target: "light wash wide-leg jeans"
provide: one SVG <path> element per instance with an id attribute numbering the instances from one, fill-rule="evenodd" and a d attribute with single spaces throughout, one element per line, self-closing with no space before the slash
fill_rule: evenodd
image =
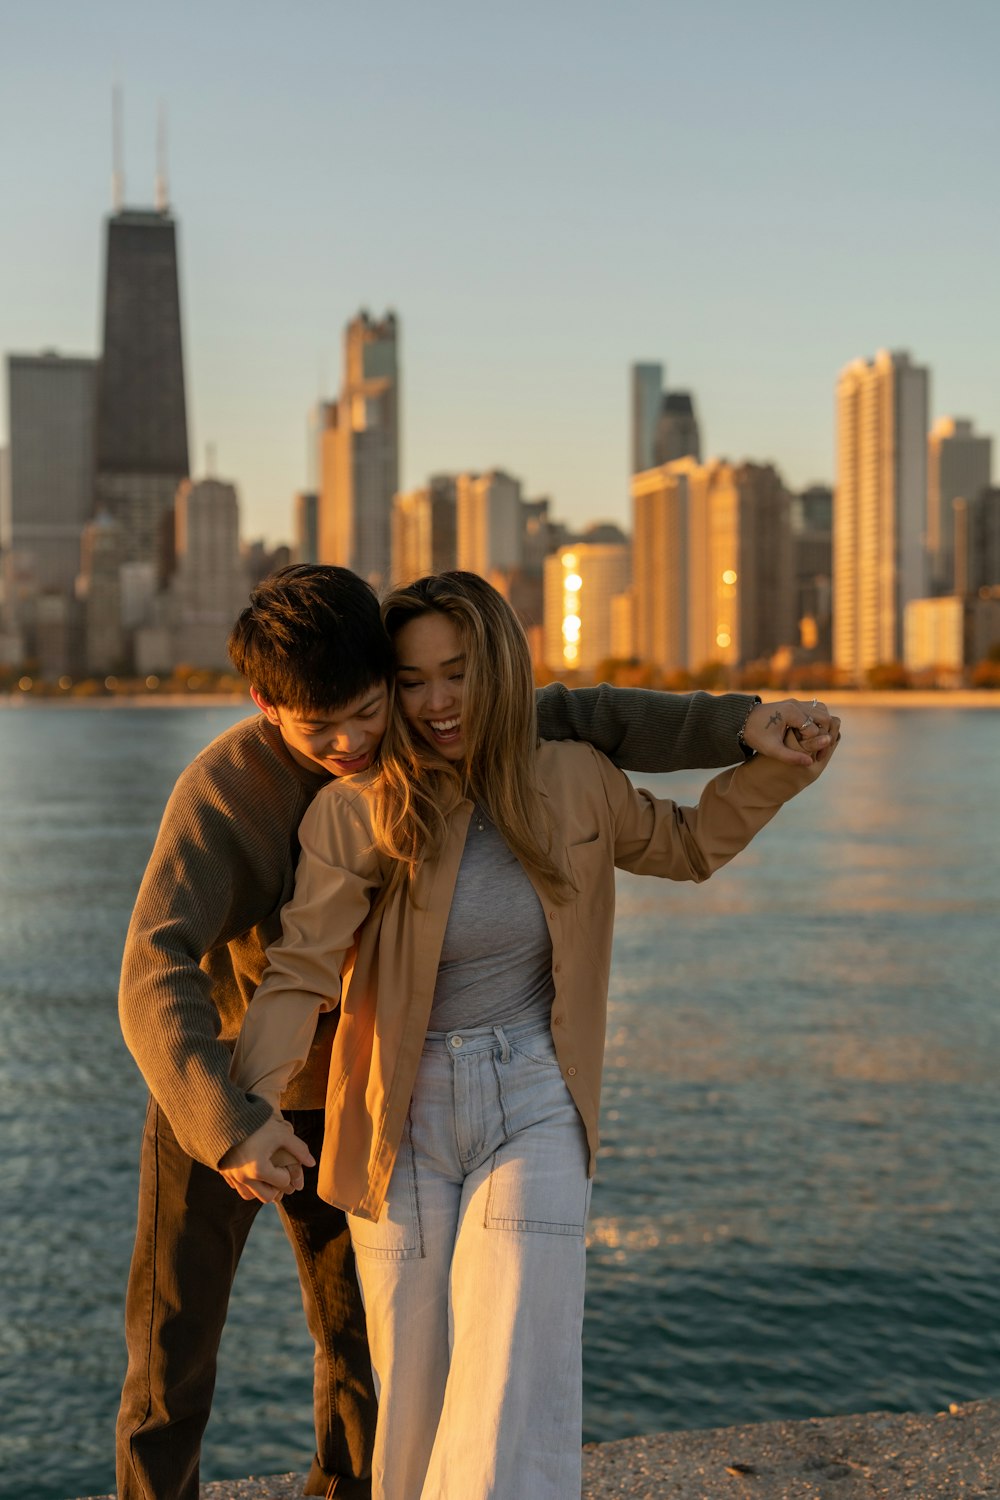
<path id="1" fill-rule="evenodd" d="M 584 1232 L 590 1197 L 584 1128 L 563 1080 L 546 1020 L 512 1026 L 428 1034 L 405 1132 L 379 1222 L 348 1216 L 365 1303 L 379 1402 L 373 1477 L 373 1500 L 579 1500 L 581 1483 L 582 1365 L 581 1346 L 585 1265 Z"/>

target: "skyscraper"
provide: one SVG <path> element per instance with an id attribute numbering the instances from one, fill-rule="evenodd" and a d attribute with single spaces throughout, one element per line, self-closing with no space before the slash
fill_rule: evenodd
<path id="1" fill-rule="evenodd" d="M 992 438 L 974 434 L 972 421 L 943 416 L 934 424 L 928 439 L 927 545 L 930 587 L 934 594 L 949 594 L 956 588 L 954 535 L 955 529 L 954 503 L 957 499 L 974 504 L 991 481 Z"/>
<path id="2" fill-rule="evenodd" d="M 24 656 L 33 657 L 39 654 L 36 630 L 41 599 L 49 599 L 42 612 L 51 618 L 55 612 L 71 626 L 76 582 L 81 566 L 81 534 L 93 511 L 96 362 L 92 359 L 63 357 L 51 352 L 38 356 L 9 356 L 8 381 L 10 452 L 8 491 L 0 520 L 0 546 L 3 550 L 5 627 L 19 636 Z M 63 602 L 58 608 L 52 600 L 57 594 Z M 63 661 L 59 670 L 67 670 L 69 662 Z"/>
<path id="3" fill-rule="evenodd" d="M 405 584 L 425 575 L 456 567 L 456 482 L 454 476 L 443 474 L 431 477 L 426 486 L 396 496 L 393 503 L 392 524 L 392 580 L 394 584 Z"/>
<path id="4" fill-rule="evenodd" d="M 523 564 L 525 519 L 520 482 L 501 470 L 493 470 L 483 474 L 465 473 L 458 476 L 456 482 L 457 510 L 457 567 L 488 578 L 493 571 L 516 569 Z"/>
<path id="5" fill-rule="evenodd" d="M 631 550 L 624 537 L 620 542 L 573 542 L 546 557 L 544 568 L 544 661 L 555 672 L 592 671 L 615 652 L 615 600 L 630 587 Z"/>
<path id="6" fill-rule="evenodd" d="M 689 392 L 673 391 L 664 394 L 654 437 L 654 464 L 661 465 L 689 457 L 700 462 L 701 456 L 700 432 L 692 396 Z"/>
<path id="7" fill-rule="evenodd" d="M 317 563 L 319 554 L 318 518 L 319 510 L 319 498 L 317 492 L 308 490 L 295 493 L 293 513 L 294 535 L 294 549 L 295 561 L 302 563 Z"/>
<path id="8" fill-rule="evenodd" d="M 701 459 L 701 438 L 692 394 L 682 391 L 667 391 L 664 387 L 665 372 L 662 363 L 636 363 L 631 366 L 631 473 L 636 474 L 685 457 Z"/>
<path id="9" fill-rule="evenodd" d="M 872 361 L 857 360 L 843 370 L 837 384 L 837 472 L 833 520 L 833 648 L 835 665 L 855 682 L 878 663 L 902 660 L 905 604 L 926 594 L 924 538 L 927 489 L 927 451 L 929 372 L 913 363 L 908 353 L 879 352 Z"/>
<path id="10" fill-rule="evenodd" d="M 164 514 L 170 510 L 178 484 L 189 472 L 176 224 L 166 208 L 155 210 L 123 209 L 107 218 L 103 351 L 98 387 L 97 461 L 97 506 L 115 516 L 121 526 L 123 561 L 157 562 Z"/>
<path id="11" fill-rule="evenodd" d="M 794 639 L 794 585 L 791 560 L 790 498 L 773 466 L 712 460 L 702 465 L 688 457 L 633 477 L 634 534 L 635 650 L 639 657 L 669 671 L 684 668 L 696 671 L 712 661 L 734 666 L 765 658 Z"/>
<path id="12" fill-rule="evenodd" d="M 170 588 L 174 625 L 174 659 L 197 667 L 223 669 L 229 665 L 226 644 L 233 620 L 246 605 L 248 590 L 247 575 L 240 556 L 238 499 L 234 485 L 208 477 L 196 483 L 187 480 L 180 486 L 175 503 L 175 535 L 176 567 Z"/>
<path id="13" fill-rule="evenodd" d="M 639 659 L 671 671 L 689 666 L 688 635 L 688 542 L 689 478 L 697 466 L 689 459 L 647 470 L 632 477 L 633 521 L 634 651 Z"/>
<path id="14" fill-rule="evenodd" d="M 399 459 L 399 403 L 398 322 L 393 312 L 376 322 L 363 310 L 345 330 L 343 385 L 338 402 L 323 405 L 320 436 L 319 529 L 321 562 L 347 566 L 376 585 L 387 580 L 390 572 L 392 500 L 398 489 Z"/>
<path id="15" fill-rule="evenodd" d="M 661 363 L 639 362 L 631 366 L 630 394 L 631 400 L 631 441 L 630 468 L 632 473 L 648 470 L 656 464 L 655 449 L 656 432 L 663 399 L 664 368 Z"/>

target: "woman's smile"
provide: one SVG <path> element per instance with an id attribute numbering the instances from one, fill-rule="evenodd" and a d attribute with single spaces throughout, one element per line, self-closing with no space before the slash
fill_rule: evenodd
<path id="1" fill-rule="evenodd" d="M 430 611 L 415 618 L 400 629 L 395 639 L 397 658 L 396 688 L 403 714 L 413 735 L 434 747 L 447 761 L 461 761 L 465 754 L 465 739 L 462 720 L 465 684 L 465 648 L 460 632 L 454 621 L 438 611 Z"/>

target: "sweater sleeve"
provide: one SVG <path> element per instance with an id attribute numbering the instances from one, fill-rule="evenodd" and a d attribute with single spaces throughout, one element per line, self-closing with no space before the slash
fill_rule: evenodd
<path id="1" fill-rule="evenodd" d="M 212 980 L 200 963 L 209 952 L 248 931 L 255 923 L 245 905 L 255 898 L 265 906 L 256 920 L 267 915 L 268 894 L 274 883 L 274 846 L 266 835 L 267 820 L 237 816 L 203 767 L 195 761 L 180 778 L 170 798 L 139 891 L 126 939 L 119 992 L 119 1013 L 124 1039 L 185 1152 L 213 1168 L 232 1146 L 243 1141 L 270 1118 L 271 1109 L 263 1100 L 250 1100 L 229 1080 L 230 1046 L 220 1038 L 221 1016 L 212 995 Z"/>
<path id="2" fill-rule="evenodd" d="M 555 682 L 537 691 L 539 736 L 554 740 L 573 739 L 589 742 L 622 769 L 648 773 L 727 766 L 743 758 L 737 737 L 757 699 L 747 694 L 731 693 L 715 696 L 705 692 L 678 694 L 631 688 L 614 688 L 607 685 L 573 690 Z"/>
<path id="3" fill-rule="evenodd" d="M 339 1004 L 342 966 L 381 886 L 381 874 L 370 832 L 348 800 L 333 787 L 317 796 L 299 827 L 300 851 L 294 895 L 282 910 L 282 936 L 267 949 L 268 967 L 249 1005 L 232 1059 L 232 1076 L 238 1087 L 277 1105 L 284 1088 L 307 1059 L 319 1017 Z"/>
<path id="4" fill-rule="evenodd" d="M 821 760 L 804 767 L 761 757 L 721 773 L 707 784 L 696 807 L 685 807 L 632 786 L 628 778 L 604 761 L 599 761 L 614 824 L 616 865 L 635 873 L 700 882 L 733 859 L 775 815 L 782 805 L 818 779 L 829 763 L 832 747 Z"/>

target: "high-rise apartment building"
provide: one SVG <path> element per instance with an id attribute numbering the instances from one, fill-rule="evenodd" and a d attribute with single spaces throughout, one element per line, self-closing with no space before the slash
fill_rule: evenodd
<path id="1" fill-rule="evenodd" d="M 952 593 L 956 587 L 955 562 L 955 523 L 954 506 L 956 501 L 974 502 L 991 483 L 992 443 L 991 437 L 974 434 L 972 421 L 943 416 L 934 425 L 928 437 L 928 475 L 926 540 L 931 592 L 938 595 Z"/>
<path id="2" fill-rule="evenodd" d="M 319 544 L 320 561 L 348 567 L 378 586 L 390 575 L 392 500 L 398 490 L 399 460 L 399 403 L 398 322 L 393 313 L 375 321 L 363 310 L 345 330 L 343 384 L 338 402 L 325 404 L 320 413 Z"/>
<path id="3" fill-rule="evenodd" d="M 700 465 L 689 457 L 633 477 L 635 655 L 666 670 L 697 670 L 714 661 L 733 667 L 767 657 L 794 639 L 794 589 L 791 558 L 790 499 L 774 467 L 747 463 L 736 465 L 716 460 Z"/>
<path id="4" fill-rule="evenodd" d="M 391 579 L 394 584 L 404 584 L 426 575 L 455 568 L 456 564 L 456 481 L 453 475 L 435 475 L 421 488 L 397 495 L 393 502 L 392 525 L 392 562 Z"/>
<path id="5" fill-rule="evenodd" d="M 52 591 L 72 595 L 80 566 L 81 531 L 93 514 L 96 361 L 86 358 L 71 358 L 48 353 L 38 356 L 11 355 L 7 360 L 10 449 L 9 499 L 0 534 L 2 546 L 19 555 L 19 566 L 28 571 L 36 592 Z"/>
<path id="6" fill-rule="evenodd" d="M 649 469 L 632 477 L 633 524 L 634 654 L 643 662 L 654 663 L 669 672 L 689 667 L 688 535 L 689 479 L 698 466 L 689 459 Z"/>
<path id="7" fill-rule="evenodd" d="M 692 468 L 689 479 L 689 616 L 688 635 L 689 665 L 694 669 L 714 660 L 733 666 L 764 660 L 796 638 L 790 523 L 790 498 L 776 470 L 768 464 L 712 462 Z"/>
<path id="8" fill-rule="evenodd" d="M 154 210 L 125 209 L 108 217 L 107 226 L 103 349 L 98 385 L 96 506 L 115 516 L 121 526 L 123 561 L 153 562 L 162 575 L 163 522 L 172 505 L 178 484 L 189 472 L 176 223 L 166 208 Z"/>
<path id="9" fill-rule="evenodd" d="M 81 565 L 78 590 L 84 613 L 84 658 L 86 670 L 98 676 L 119 671 L 126 665 L 126 642 L 122 626 L 121 593 L 121 571 L 123 560 L 123 530 L 120 522 L 108 512 L 101 512 L 83 528 L 81 544 Z"/>
<path id="10" fill-rule="evenodd" d="M 457 567 L 487 577 L 494 571 L 505 571 L 521 567 L 524 554 L 524 513 L 520 482 L 501 470 L 493 470 L 484 474 L 466 473 L 458 475 L 456 481 L 456 539 Z"/>
<path id="11" fill-rule="evenodd" d="M 955 592 L 963 594 L 973 594 L 1000 587 L 1000 487 L 988 486 L 972 501 L 959 500 L 954 503 L 955 525 L 955 553 L 956 569 Z"/>
<path id="12" fill-rule="evenodd" d="M 224 669 L 229 665 L 226 643 L 232 623 L 247 602 L 247 577 L 240 551 L 238 499 L 234 485 L 208 477 L 198 482 L 185 481 L 179 488 L 174 507 L 176 567 L 170 585 L 172 619 L 174 634 L 174 662 L 183 662 L 199 668 Z"/>
<path id="13" fill-rule="evenodd" d="M 828 662 L 832 646 L 832 527 L 833 493 L 827 485 L 814 485 L 791 499 L 792 562 L 795 585 L 799 645 Z"/>
<path id="14" fill-rule="evenodd" d="M 833 641 L 834 664 L 855 682 L 878 663 L 903 660 L 903 616 L 907 602 L 926 596 L 925 533 L 929 371 L 913 363 L 908 353 L 879 352 L 872 361 L 860 359 L 845 368 L 837 384 L 837 468 L 833 531 L 834 604 Z"/>
<path id="15" fill-rule="evenodd" d="M 600 542 L 580 541 L 563 546 L 544 561 L 544 660 L 553 672 L 594 672 L 601 662 L 613 656 L 620 641 L 620 623 L 615 602 L 630 587 L 631 550 L 627 542 Z"/>

